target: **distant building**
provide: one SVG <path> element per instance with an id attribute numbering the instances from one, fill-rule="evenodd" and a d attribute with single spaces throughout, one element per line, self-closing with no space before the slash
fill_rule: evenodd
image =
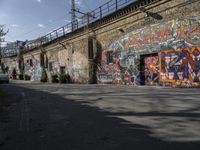
<path id="1" fill-rule="evenodd" d="M 2 47 L 2 49 L 1 53 L 2 57 L 8 57 L 18 55 L 16 54 L 23 50 L 23 48 L 25 44 L 25 42 L 23 41 L 14 41 L 16 42 L 7 43 L 6 46 Z"/>

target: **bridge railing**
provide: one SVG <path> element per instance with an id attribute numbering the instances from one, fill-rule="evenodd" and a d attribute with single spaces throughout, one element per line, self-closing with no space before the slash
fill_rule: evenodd
<path id="1" fill-rule="evenodd" d="M 140 2 L 140 0 L 111 0 L 106 3 L 102 5 L 90 12 L 90 15 L 89 20 L 87 21 L 86 22 L 84 16 L 78 21 L 76 23 L 76 29 L 80 28 L 86 25 L 87 25 L 88 22 L 91 23 L 104 17 L 126 6 L 132 3 L 137 1 Z M 25 45 L 25 51 L 28 51 L 39 46 L 47 43 L 52 41 L 69 33 L 73 31 L 72 28 L 72 23 L 70 23 L 57 29 L 51 32 L 46 35 L 35 40 Z M 151 3 L 152 2 L 156 0 L 141 0 L 141 3 L 145 2 L 145 4 Z"/>
<path id="2" fill-rule="evenodd" d="M 90 18 L 89 16 L 89 21 L 90 23 L 102 18 L 103 17 L 112 13 L 137 0 L 111 0 L 97 8 L 90 12 L 91 16 Z M 72 23 L 70 23 L 57 29 L 53 31 L 42 37 L 40 37 L 37 39 L 31 42 L 26 44 L 25 49 L 25 51 L 28 51 L 41 45 L 52 41 L 67 34 L 68 33 L 72 32 Z M 76 29 L 80 28 L 86 25 L 88 23 L 86 22 L 85 21 L 83 16 L 79 21 L 77 21 Z"/>

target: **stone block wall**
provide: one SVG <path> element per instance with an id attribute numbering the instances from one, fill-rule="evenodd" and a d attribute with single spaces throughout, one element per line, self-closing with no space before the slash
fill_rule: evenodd
<path id="1" fill-rule="evenodd" d="M 63 71 L 70 76 L 72 81 L 76 83 L 87 83 L 96 76 L 99 83 L 134 84 L 134 85 L 143 84 L 149 85 L 194 86 L 199 86 L 199 75 L 200 77 L 199 64 L 200 28 L 200 4 L 198 0 L 162 0 L 155 1 L 149 5 L 145 6 L 146 13 L 139 9 L 132 9 L 133 5 L 104 18 L 85 27 L 47 44 L 33 50 L 23 55 L 25 66 L 25 73 L 29 73 L 32 77 L 32 80 L 39 80 L 41 71 L 41 60 L 40 55 L 44 53 L 44 58 L 45 66 L 49 79 L 55 74 L 59 74 Z M 91 46 L 94 54 L 93 58 L 89 58 Z M 88 38 L 92 38 L 93 44 L 89 47 L 88 42 Z M 31 59 L 33 60 L 32 66 L 26 61 Z M 149 2 L 143 0 L 139 2 Z M 161 61 L 162 57 L 165 62 Z M 187 80 L 188 84 L 184 84 Z M 173 79 L 173 82 L 168 80 Z M 186 71 L 188 75 L 186 76 Z"/>

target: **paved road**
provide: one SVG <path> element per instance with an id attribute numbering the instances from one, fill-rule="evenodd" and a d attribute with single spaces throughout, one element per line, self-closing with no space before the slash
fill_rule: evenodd
<path id="1" fill-rule="evenodd" d="M 38 84 L 19 84 L 21 83 L 7 85 L 0 85 L 7 94 L 3 99 L 1 96 L 1 101 L 4 102 L 3 112 L 0 108 L 0 149 L 3 150 L 91 150 L 199 150 L 200 144 L 200 89 L 181 89 L 153 87 L 136 87 L 124 86 L 102 85 L 80 85 Z"/>

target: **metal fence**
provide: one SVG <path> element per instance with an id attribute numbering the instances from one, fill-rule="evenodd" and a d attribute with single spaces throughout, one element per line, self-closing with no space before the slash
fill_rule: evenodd
<path id="1" fill-rule="evenodd" d="M 111 0 L 106 3 L 95 9 L 90 12 L 91 16 L 90 16 L 88 21 L 91 23 L 104 17 L 130 4 L 137 0 Z M 41 45 L 45 44 L 65 35 L 68 33 L 72 32 L 72 23 L 70 23 L 57 29 L 51 32 L 46 35 L 35 40 L 26 44 L 25 47 L 25 51 L 29 51 L 29 50 L 37 47 Z M 83 15 L 79 21 L 77 21 L 77 29 L 82 27 L 88 24 L 87 23 L 85 20 L 84 16 Z"/>
<path id="2" fill-rule="evenodd" d="M 146 5 L 152 2 L 157 1 L 155 0 L 133 0 L 111 0 L 106 3 L 95 9 L 90 12 L 90 16 L 86 22 L 84 16 L 82 16 L 80 20 L 76 22 L 76 29 L 83 27 L 87 25 L 87 23 L 91 23 L 100 19 L 122 8 L 134 2 L 139 2 L 143 5 Z M 57 29 L 44 36 L 37 39 L 33 41 L 26 44 L 24 50 L 27 51 L 28 51 L 41 45 L 45 44 L 65 35 L 68 33 L 72 32 L 72 23 L 70 23 Z"/>

